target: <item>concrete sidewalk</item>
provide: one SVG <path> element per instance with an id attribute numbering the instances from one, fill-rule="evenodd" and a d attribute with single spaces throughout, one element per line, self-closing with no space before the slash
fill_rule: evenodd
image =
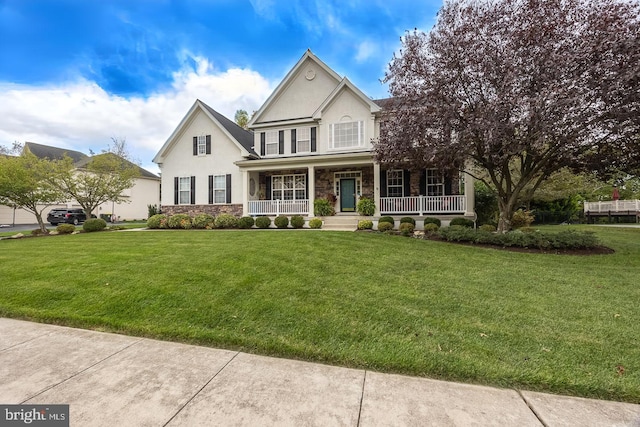
<path id="1" fill-rule="evenodd" d="M 640 427 L 640 405 L 586 399 L 454 383 L 252 355 L 243 353 L 0 318 L 0 404 L 70 404 L 70 426 L 200 426 L 233 425 L 404 426 L 627 426 Z"/>

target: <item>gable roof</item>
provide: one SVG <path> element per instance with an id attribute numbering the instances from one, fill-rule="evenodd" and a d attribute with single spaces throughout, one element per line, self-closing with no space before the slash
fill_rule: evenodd
<path id="1" fill-rule="evenodd" d="M 254 145 L 253 132 L 245 130 L 232 121 L 216 111 L 200 100 L 198 98 L 160 149 L 153 159 L 153 163 L 162 163 L 162 159 L 167 151 L 182 132 L 198 109 L 202 110 L 229 138 L 233 142 L 241 149 L 244 157 L 253 157 L 257 158 L 258 156 L 253 147 Z"/>
<path id="2" fill-rule="evenodd" d="M 256 123 L 258 123 L 261 116 L 286 88 L 306 61 L 308 59 L 312 60 L 330 76 L 336 80 L 336 84 L 341 81 L 341 77 L 333 70 L 329 67 L 314 54 L 313 54 L 309 48 L 300 59 L 284 78 L 260 108 L 249 121 L 248 126 L 250 127 Z"/>
<path id="3" fill-rule="evenodd" d="M 137 168 L 140 177 L 149 178 L 159 180 L 160 178 L 159 176 L 126 159 L 118 156 L 122 160 L 129 166 Z M 81 169 L 87 166 L 95 157 L 109 155 L 116 156 L 116 154 L 107 152 L 84 158 L 74 164 L 75 168 Z"/>
<path id="4" fill-rule="evenodd" d="M 66 154 L 75 163 L 88 157 L 87 155 L 78 151 L 66 149 L 39 144 L 31 142 L 26 142 L 24 148 L 27 149 L 38 158 L 46 158 L 50 160 L 62 160 Z"/>
<path id="5" fill-rule="evenodd" d="M 340 83 L 318 108 L 313 114 L 313 119 L 320 119 L 323 111 L 330 105 L 343 90 L 347 88 L 350 90 L 367 105 L 369 106 L 371 113 L 377 113 L 382 110 L 381 106 L 376 103 L 368 97 L 354 85 L 350 81 L 347 77 L 344 77 Z"/>

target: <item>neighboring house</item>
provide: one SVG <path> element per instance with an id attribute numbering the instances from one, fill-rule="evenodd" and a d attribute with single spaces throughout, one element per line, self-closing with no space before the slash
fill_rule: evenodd
<path id="1" fill-rule="evenodd" d="M 457 173 L 446 176 L 434 169 L 415 171 L 383 169 L 373 158 L 371 141 L 378 138 L 383 108 L 392 103 L 388 100 L 371 100 L 345 77 L 341 77 L 308 50 L 252 118 L 245 131 L 198 99 L 152 161 L 161 167 L 163 211 L 168 214 L 205 212 L 216 215 L 222 212 L 254 216 L 279 214 L 313 216 L 314 199 L 336 197 L 335 209 L 338 214 L 354 214 L 358 200 L 364 196 L 375 199 L 376 215 L 394 215 L 439 216 L 444 219 L 456 216 L 474 217 L 473 180 L 469 175 Z"/>
<path id="2" fill-rule="evenodd" d="M 120 220 L 146 219 L 148 215 L 148 205 L 160 205 L 160 177 L 138 166 L 140 176 L 136 178 L 134 186 L 124 191 L 127 202 L 119 203 L 108 202 L 101 205 L 93 212 L 96 216 L 105 215 L 110 217 L 113 213 Z M 78 151 L 59 148 L 26 141 L 24 149 L 29 151 L 37 157 L 53 160 L 60 160 L 66 155 L 72 159 L 76 168 L 82 168 L 92 158 Z M 32 224 L 36 223 L 35 215 L 22 209 L 14 209 L 10 207 L 0 205 L 0 224 Z M 43 211 L 43 217 L 46 221 L 46 216 L 51 209 L 58 208 L 81 208 L 74 200 L 63 203 L 49 206 Z"/>

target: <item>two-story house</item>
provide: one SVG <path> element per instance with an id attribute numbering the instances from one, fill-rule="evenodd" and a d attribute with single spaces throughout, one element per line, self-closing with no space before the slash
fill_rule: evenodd
<path id="1" fill-rule="evenodd" d="M 232 213 L 236 215 L 269 216 L 298 214 L 310 217 L 314 215 L 314 200 L 318 198 L 335 199 L 335 211 L 340 215 L 355 214 L 358 200 L 362 197 L 374 198 L 377 215 L 403 215 L 452 217 L 459 216 L 474 217 L 473 180 L 467 175 L 456 172 L 443 174 L 434 169 L 416 171 L 384 169 L 373 159 L 372 140 L 378 139 L 383 110 L 390 100 L 371 100 L 345 77 L 341 77 L 308 50 L 286 76 L 248 123 L 249 131 L 245 131 L 198 99 L 153 160 L 161 167 L 163 211 L 167 213 Z"/>

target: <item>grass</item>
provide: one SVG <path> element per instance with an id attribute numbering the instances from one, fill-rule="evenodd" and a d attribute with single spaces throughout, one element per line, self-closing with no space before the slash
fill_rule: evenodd
<path id="1" fill-rule="evenodd" d="M 273 355 L 368 369 L 459 381 L 640 403 L 640 285 L 640 229 L 579 227 L 594 230 L 605 244 L 617 250 L 614 255 L 568 256 L 519 253 L 369 233 L 277 231 L 165 231 L 122 233 L 96 233 L 0 241 L 0 262 L 3 284 L 0 288 L 0 315 Z"/>

